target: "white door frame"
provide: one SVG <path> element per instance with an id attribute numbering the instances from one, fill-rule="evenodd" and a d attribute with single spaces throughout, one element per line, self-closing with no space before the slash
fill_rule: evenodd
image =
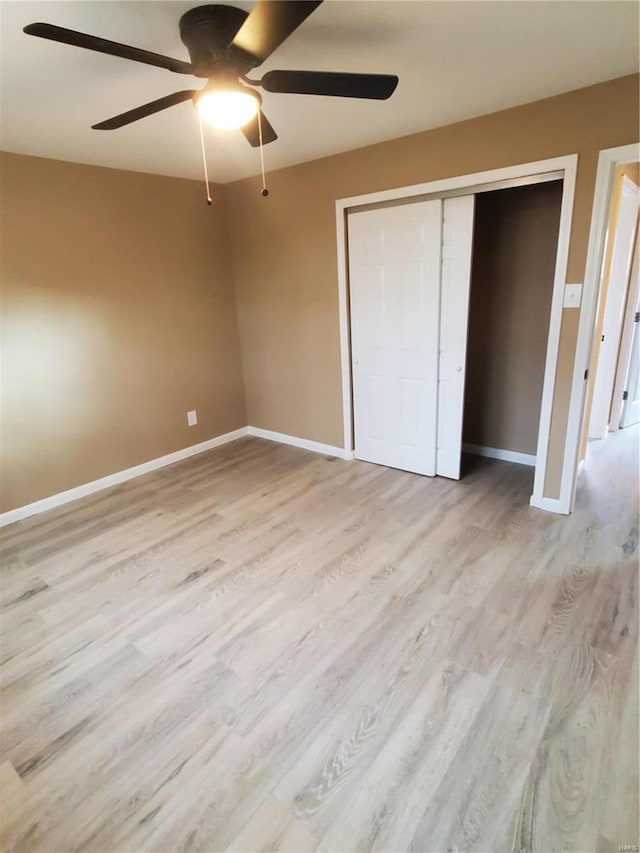
<path id="1" fill-rule="evenodd" d="M 573 482 L 565 483 L 564 467 L 561 496 L 558 500 L 545 498 L 543 492 L 544 487 L 560 336 L 563 298 L 567 267 L 578 154 L 566 156 L 517 165 L 336 200 L 336 211 L 339 314 L 342 380 L 344 447 L 347 455 L 353 455 L 352 422 L 352 394 L 347 256 L 346 219 L 348 210 L 359 206 L 404 200 L 423 195 L 436 195 L 456 191 L 472 194 L 486 190 L 489 185 L 503 181 L 524 180 L 558 171 L 563 182 L 560 222 L 542 397 L 533 493 L 531 497 L 531 505 L 552 511 L 568 513 Z"/>
<path id="2" fill-rule="evenodd" d="M 630 282 L 636 238 L 639 205 L 638 188 L 627 176 L 623 176 L 615 232 L 608 235 L 607 242 L 611 242 L 611 252 L 608 272 L 602 269 L 599 288 L 601 293 L 605 271 L 608 279 L 608 288 L 603 307 L 602 339 L 595 368 L 593 395 L 588 428 L 589 438 L 605 439 L 609 430 L 616 427 L 610 427 L 611 410 L 615 403 L 615 387 L 617 380 L 619 355 L 625 326 L 627 298 L 629 294 Z M 627 202 L 633 206 L 632 231 L 629 244 L 622 242 L 620 237 L 624 214 L 623 207 Z M 613 275 L 621 272 L 616 263 L 623 254 L 629 262 L 624 271 L 624 282 L 621 275 Z M 611 332 L 610 326 L 613 316 L 622 318 L 620 326 Z M 600 293 L 596 302 L 601 304 L 602 300 Z"/>
<path id="3" fill-rule="evenodd" d="M 640 161 L 640 144 L 635 143 L 600 151 L 596 179 L 583 290 L 570 402 L 562 476 L 563 496 L 568 488 L 568 513 L 573 510 L 576 492 L 580 447 L 585 411 L 587 383 L 584 376 L 590 365 L 604 253 L 609 209 L 617 166 Z"/>

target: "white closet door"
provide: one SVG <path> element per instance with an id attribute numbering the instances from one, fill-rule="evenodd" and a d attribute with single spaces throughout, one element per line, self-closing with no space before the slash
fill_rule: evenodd
<path id="1" fill-rule="evenodd" d="M 620 423 L 621 428 L 625 428 L 637 423 L 640 421 L 640 322 L 636 321 L 633 328 L 633 336 L 631 350 L 631 357 L 625 392 L 626 396 L 623 403 L 621 418 Z"/>
<path id="2" fill-rule="evenodd" d="M 442 201 L 435 200 L 350 214 L 348 218 L 354 408 L 355 458 L 433 476 L 436 470 L 439 307 Z"/>
<path id="3" fill-rule="evenodd" d="M 602 331 L 603 337 L 598 356 L 588 437 L 600 439 L 606 437 L 609 424 L 618 355 L 622 331 L 626 294 L 629 281 L 640 202 L 640 196 L 637 186 L 625 176 L 623 183 L 617 222 L 613 243 L 609 274 L 609 284 L 605 306 Z M 617 420 L 619 410 L 616 405 L 615 415 Z"/>
<path id="4" fill-rule="evenodd" d="M 612 415 L 609 426 L 610 430 L 627 427 L 640 421 L 640 343 L 639 339 L 640 321 L 640 234 L 637 226 L 633 258 L 619 354 L 613 394 Z"/>
<path id="5" fill-rule="evenodd" d="M 467 339 L 468 313 L 471 273 L 475 196 L 463 196 L 444 200 L 443 209 L 442 260 L 440 326 L 440 362 L 439 366 L 437 456 L 436 474 L 455 479 L 460 479 Z"/>

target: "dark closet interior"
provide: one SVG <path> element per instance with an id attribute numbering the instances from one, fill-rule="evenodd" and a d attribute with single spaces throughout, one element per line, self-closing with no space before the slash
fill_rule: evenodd
<path id="1" fill-rule="evenodd" d="M 476 195 L 476 205 L 469 316 L 463 440 L 466 444 L 533 455 L 536 451 L 557 247 L 562 193 L 562 180 L 482 193 Z"/>

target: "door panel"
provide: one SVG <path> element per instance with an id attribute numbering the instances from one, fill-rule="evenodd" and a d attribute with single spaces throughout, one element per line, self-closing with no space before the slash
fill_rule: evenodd
<path id="1" fill-rule="evenodd" d="M 630 365 L 627 380 L 627 386 L 626 390 L 627 398 L 623 403 L 620 427 L 625 428 L 637 423 L 640 421 L 640 322 L 634 322 Z"/>
<path id="2" fill-rule="evenodd" d="M 460 479 L 468 316 L 471 270 L 475 196 L 465 196 L 445 200 L 443 210 L 442 259 L 441 290 L 438 413 L 438 441 L 436 474 L 455 479 Z"/>
<path id="3" fill-rule="evenodd" d="M 640 420 L 640 403 L 638 399 L 640 392 L 638 388 L 639 370 L 638 360 L 640 356 L 637 339 L 640 314 L 640 237 L 637 227 L 629 287 L 616 373 L 610 422 L 609 427 L 612 431 L 620 426 L 621 428 L 636 423 Z"/>
<path id="4" fill-rule="evenodd" d="M 350 214 L 348 218 L 353 373 L 355 458 L 423 474 L 434 475 L 436 466 L 437 387 L 440 261 L 442 201 L 437 200 Z"/>
<path id="5" fill-rule="evenodd" d="M 597 364 L 589 428 L 589 438 L 605 438 L 609 426 L 618 354 L 620 345 L 626 296 L 630 273 L 640 199 L 637 186 L 625 177 L 622 191 L 610 262 L 608 290 L 605 306 L 602 330 L 602 337 Z M 616 406 L 616 419 L 619 411 Z"/>
<path id="6" fill-rule="evenodd" d="M 368 436 L 372 442 L 383 442 L 388 434 L 390 425 L 388 408 L 384 403 L 392 391 L 391 383 L 389 377 L 368 373 L 363 376 L 363 388 L 365 400 L 365 411 Z"/>

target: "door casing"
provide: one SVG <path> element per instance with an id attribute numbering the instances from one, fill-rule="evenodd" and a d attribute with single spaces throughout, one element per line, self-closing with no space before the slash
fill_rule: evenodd
<path id="1" fill-rule="evenodd" d="M 633 258 L 635 248 L 640 198 L 638 188 L 626 175 L 623 179 L 616 226 L 610 238 L 612 244 L 610 268 L 602 272 L 608 279 L 608 287 L 606 295 L 602 325 L 602 341 L 599 348 L 594 380 L 594 388 L 588 433 L 590 439 L 604 439 L 610 429 L 617 429 L 617 424 L 610 416 L 611 411 L 616 408 L 616 401 L 614 397 L 620 348 L 624 327 L 625 311 L 630 284 Z"/>
<path id="2" fill-rule="evenodd" d="M 587 383 L 585 378 L 591 359 L 601 274 L 604 257 L 607 221 L 617 166 L 638 162 L 640 158 L 640 144 L 634 143 L 600 151 L 597 170 L 580 315 L 570 399 L 562 476 L 563 495 L 567 505 L 567 512 L 571 512 L 574 507 L 579 467 L 580 443 L 584 425 Z"/>

